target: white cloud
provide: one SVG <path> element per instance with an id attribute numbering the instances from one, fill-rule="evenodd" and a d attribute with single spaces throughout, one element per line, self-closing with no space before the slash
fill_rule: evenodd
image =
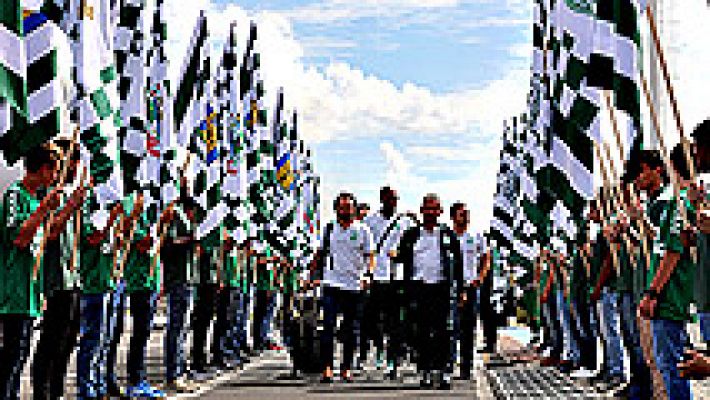
<path id="1" fill-rule="evenodd" d="M 436 94 L 429 89 L 409 82 L 399 86 L 341 62 L 332 62 L 320 69 L 303 62 L 306 47 L 309 43 L 296 40 L 289 16 L 281 12 L 262 12 L 250 15 L 236 5 L 221 7 L 208 0 L 196 0 L 191 7 L 205 7 L 216 48 L 220 49 L 230 21 L 237 20 L 241 47 L 245 41 L 250 17 L 257 23 L 259 32 L 257 44 L 262 56 L 262 73 L 268 94 L 274 94 L 277 87 L 283 86 L 287 105 L 299 109 L 299 127 L 306 139 L 312 142 L 365 138 L 376 140 L 382 135 L 390 135 L 395 143 L 383 142 L 379 148 L 388 168 L 385 174 L 388 182 L 403 189 L 403 209 L 417 210 L 423 190 L 439 193 L 446 204 L 459 200 L 466 201 L 474 211 L 473 225 L 483 227 L 490 221 L 490 205 L 495 185 L 495 171 L 497 167 L 497 146 L 476 143 L 487 142 L 501 131 L 503 120 L 522 111 L 529 82 L 529 62 L 518 58 L 513 65 L 501 65 L 499 69 L 509 71 L 499 79 L 489 82 L 483 87 Z M 174 0 L 168 13 L 171 38 L 170 59 L 182 61 L 197 14 L 184 12 L 184 4 Z M 429 155 L 446 160 L 480 161 L 479 166 L 457 179 L 438 180 L 430 174 L 419 175 L 413 160 Z M 324 176 L 322 191 L 324 217 L 331 215 L 329 203 L 337 191 L 346 188 L 360 194 L 375 208 L 377 187 L 367 177 L 354 176 L 348 181 L 334 181 Z M 396 134 L 438 138 L 444 133 L 453 140 L 428 149 L 423 146 L 398 149 Z M 422 8 L 421 2 L 407 1 L 388 1 L 387 13 Z M 332 7 L 337 3 L 341 8 L 354 7 L 362 11 L 383 3 L 372 0 L 363 2 L 329 2 Z M 425 6 L 448 7 L 456 5 L 457 1 L 439 1 Z M 350 43 L 332 43 L 346 48 Z M 173 74 L 178 71 L 173 60 Z"/>

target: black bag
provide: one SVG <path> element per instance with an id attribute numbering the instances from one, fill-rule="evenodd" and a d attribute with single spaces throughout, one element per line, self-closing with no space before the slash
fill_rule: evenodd
<path id="1" fill-rule="evenodd" d="M 291 331 L 292 342 L 291 355 L 294 370 L 304 373 L 321 373 L 323 368 L 321 357 L 319 322 L 319 304 L 318 297 L 312 292 L 298 293 L 295 301 L 295 305 L 298 309 L 298 314 L 291 318 L 289 323 Z"/>

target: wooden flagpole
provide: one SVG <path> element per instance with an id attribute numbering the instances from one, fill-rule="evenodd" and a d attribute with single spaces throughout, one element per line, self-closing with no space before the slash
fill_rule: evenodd
<path id="1" fill-rule="evenodd" d="M 49 231 L 54 223 L 56 215 L 56 210 L 54 209 L 49 211 L 47 222 L 44 225 L 44 230 L 40 244 L 39 250 L 35 258 L 32 274 L 32 281 L 36 281 L 50 232 Z M 69 167 L 78 137 L 80 127 L 76 126 L 72 135 L 72 140 L 69 147 L 68 153 L 63 161 L 59 179 L 56 188 L 61 188 L 65 185 L 69 172 Z"/>
<path id="2" fill-rule="evenodd" d="M 679 134 L 681 142 L 688 166 L 691 180 L 695 181 L 696 173 L 690 149 L 690 145 L 685 133 L 677 102 L 673 85 L 670 76 L 669 70 L 662 45 L 660 39 L 654 14 L 650 2 L 646 9 L 646 13 L 649 23 L 650 31 L 654 44 L 658 59 L 664 79 Z M 653 103 L 649 101 L 650 107 Z"/>

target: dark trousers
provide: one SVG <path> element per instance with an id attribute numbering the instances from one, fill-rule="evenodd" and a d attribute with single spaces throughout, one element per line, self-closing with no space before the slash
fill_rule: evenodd
<path id="1" fill-rule="evenodd" d="M 419 370 L 429 372 L 433 371 L 450 372 L 452 368 L 451 358 L 453 339 L 453 316 L 451 304 L 450 288 L 444 283 L 435 284 L 415 283 L 413 287 L 416 295 L 415 306 L 415 313 L 417 321 L 417 342 L 418 364 Z"/>
<path id="2" fill-rule="evenodd" d="M 595 370 L 597 365 L 597 342 L 598 332 L 594 323 L 593 313 L 595 308 L 590 305 L 588 301 L 580 296 L 580 298 L 572 301 L 572 306 L 574 307 L 573 326 L 572 332 L 575 340 L 578 345 L 580 353 L 580 366 L 590 370 Z"/>
<path id="3" fill-rule="evenodd" d="M 394 361 L 398 354 L 398 350 L 392 343 L 392 334 L 393 328 L 399 316 L 398 304 L 396 298 L 397 294 L 393 285 L 388 282 L 379 282 L 375 281 L 370 288 L 364 299 L 363 314 L 361 324 L 361 338 L 360 342 L 361 356 L 361 360 L 364 362 L 370 347 L 370 340 L 378 351 L 384 351 L 384 337 L 388 335 L 387 361 Z"/>
<path id="4" fill-rule="evenodd" d="M 166 292 L 168 304 L 168 317 L 167 330 L 165 338 L 165 353 L 166 377 L 168 383 L 173 383 L 186 372 L 186 360 L 184 346 L 187 335 L 187 330 L 186 319 L 192 293 L 192 288 L 187 284 L 180 284 L 178 285 L 172 285 L 166 288 Z"/>
<path id="5" fill-rule="evenodd" d="M 275 295 L 273 291 L 256 289 L 255 294 L 253 332 L 254 348 L 257 350 L 263 350 L 268 343 L 270 331 L 274 312 L 275 302 Z"/>
<path id="6" fill-rule="evenodd" d="M 559 359 L 562 357 L 563 345 L 563 339 L 560 321 L 555 299 L 555 294 L 551 291 L 546 302 L 542 304 L 542 312 L 545 323 L 546 329 L 544 330 L 546 339 L 546 343 L 551 350 L 550 357 L 555 359 Z"/>
<path id="7" fill-rule="evenodd" d="M 459 327 L 458 332 L 460 336 L 460 348 L 462 361 L 461 368 L 463 375 L 470 374 L 473 364 L 473 359 L 475 351 L 475 343 L 478 313 L 478 288 L 468 287 L 465 289 L 467 300 L 458 310 Z"/>
<path id="8" fill-rule="evenodd" d="M 650 371 L 644 359 L 641 344 L 640 333 L 637 322 L 637 303 L 634 301 L 633 294 L 629 292 L 622 292 L 620 298 L 621 328 L 623 340 L 629 352 L 630 360 L 630 382 L 629 399 L 647 399 L 652 397 L 653 390 Z"/>
<path id="9" fill-rule="evenodd" d="M 213 332 L 213 342 L 215 347 L 213 354 L 215 359 L 214 364 L 223 365 L 227 362 L 233 362 L 239 360 L 239 352 L 242 345 L 242 342 L 246 340 L 246 332 L 243 331 L 246 326 L 242 311 L 243 305 L 243 294 L 241 288 L 233 287 L 228 287 L 217 293 L 216 310 L 217 315 Z"/>
<path id="10" fill-rule="evenodd" d="M 199 372 L 205 371 L 207 365 L 206 346 L 208 329 L 216 310 L 215 304 L 217 288 L 216 284 L 202 283 L 197 286 L 196 295 L 197 296 L 193 315 L 193 338 L 192 361 L 192 370 Z"/>
<path id="11" fill-rule="evenodd" d="M 0 398 L 10 400 L 20 400 L 20 384 L 22 371 L 30 350 L 30 343 L 32 331 L 33 318 L 25 315 L 2 314 L 0 317 L 0 324 L 2 328 L 3 336 L 2 348 L 0 348 Z"/>
<path id="12" fill-rule="evenodd" d="M 157 298 L 157 293 L 152 291 L 138 291 L 130 294 L 130 298 L 131 314 L 133 318 L 132 334 L 129 346 L 129 350 L 127 363 L 128 381 L 129 385 L 135 386 L 147 380 L 146 365 L 146 354 L 147 346 L 150 334 L 152 328 L 153 316 L 155 310 Z"/>
<path id="13" fill-rule="evenodd" d="M 107 350 L 106 355 L 106 382 L 109 392 L 114 392 L 118 387 L 118 377 L 116 370 L 118 364 L 117 360 L 118 348 L 124 328 L 124 323 L 126 302 L 125 283 L 121 281 L 117 288 L 111 293 L 107 311 L 108 319 L 108 327 L 107 342 L 106 346 Z"/>
<path id="14" fill-rule="evenodd" d="M 342 337 L 344 347 L 341 370 L 350 370 L 359 339 L 360 320 L 362 308 L 361 292 L 343 290 L 338 288 L 330 287 L 323 287 L 324 329 L 321 338 L 321 349 L 323 356 L 323 368 L 333 367 L 335 331 L 336 323 L 338 314 L 342 314 L 342 325 L 340 328 L 343 334 Z"/>
<path id="15" fill-rule="evenodd" d="M 483 327 L 483 333 L 485 341 L 484 351 L 488 353 L 492 353 L 496 352 L 497 346 L 497 330 L 500 323 L 500 317 L 495 310 L 493 302 L 491 301 L 492 289 L 492 278 L 490 274 L 487 279 L 486 279 L 481 287 L 480 294 L 480 307 L 481 319 Z"/>
<path id="16" fill-rule="evenodd" d="M 106 375 L 107 352 L 110 317 L 108 313 L 108 304 L 111 299 L 111 294 L 97 294 L 81 293 L 80 298 L 80 338 L 77 356 L 77 372 L 78 398 L 82 399 L 99 397 L 107 394 Z"/>
<path id="17" fill-rule="evenodd" d="M 63 395 L 65 388 L 65 378 L 71 353 L 77 343 L 80 325 L 80 295 L 78 290 L 56 290 L 47 299 L 47 307 L 42 319 L 40 336 L 33 364 L 33 399 L 57 399 Z"/>
<path id="18" fill-rule="evenodd" d="M 398 361 L 406 356 L 409 339 L 408 330 L 411 323 L 411 298 L 404 282 L 400 281 L 390 281 L 391 293 L 391 300 L 393 304 L 391 318 L 391 326 L 385 328 L 389 337 L 388 346 L 388 361 L 393 362 L 396 367 Z"/>

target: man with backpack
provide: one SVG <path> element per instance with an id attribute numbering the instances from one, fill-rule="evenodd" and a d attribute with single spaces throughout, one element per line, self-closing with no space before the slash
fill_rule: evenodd
<path id="1" fill-rule="evenodd" d="M 330 223 L 326 226 L 320 260 L 320 271 L 322 271 L 322 296 L 324 315 L 324 329 L 321 339 L 321 349 L 323 357 L 323 382 L 330 383 L 333 379 L 334 334 L 338 314 L 343 315 L 342 325 L 344 348 L 340 373 L 343 380 L 347 382 L 353 380 L 350 371 L 358 341 L 361 312 L 361 291 L 368 285 L 375 267 L 373 252 L 373 241 L 369 228 L 364 224 L 355 220 L 356 204 L 355 197 L 349 193 L 340 193 L 336 198 L 333 205 L 337 216 L 337 224 Z"/>

